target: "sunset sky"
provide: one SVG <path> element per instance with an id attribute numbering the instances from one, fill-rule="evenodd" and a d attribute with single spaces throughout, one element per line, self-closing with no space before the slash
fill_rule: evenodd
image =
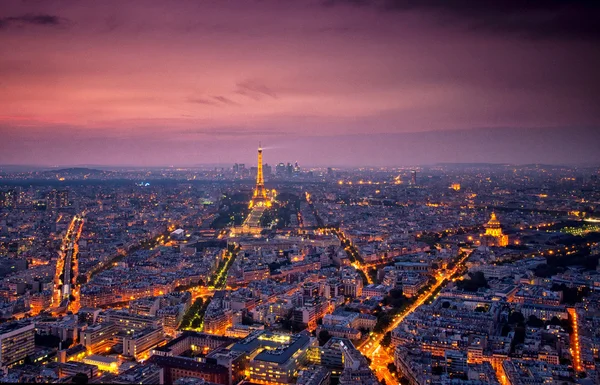
<path id="1" fill-rule="evenodd" d="M 57 165 L 129 165 L 150 166 L 253 162 L 258 141 L 264 143 L 266 163 L 297 161 L 304 165 L 407 165 L 443 162 L 600 163 L 600 8 L 599 2 L 571 1 L 392 0 L 132 1 L 7 1 L 0 8 L 0 164 Z"/>

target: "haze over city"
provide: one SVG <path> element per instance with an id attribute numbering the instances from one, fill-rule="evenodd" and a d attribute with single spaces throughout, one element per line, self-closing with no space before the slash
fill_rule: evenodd
<path id="1" fill-rule="evenodd" d="M 455 162 L 529 163 L 597 163 L 600 144 L 600 76 L 598 5 L 590 1 L 515 2 L 378 0 L 350 1 L 322 0 L 298 1 L 150 1 L 57 2 L 17 1 L 4 3 L 0 12 L 0 164 L 182 166 L 252 161 L 257 141 L 271 147 L 269 162 L 286 157 L 308 165 L 385 166 Z"/>

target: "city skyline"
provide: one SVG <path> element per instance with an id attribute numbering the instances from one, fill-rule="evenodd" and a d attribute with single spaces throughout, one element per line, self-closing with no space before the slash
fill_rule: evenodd
<path id="1" fill-rule="evenodd" d="M 81 170 L 1 173 L 0 201 L 0 377 L 4 382 L 84 383 L 92 378 L 99 383 L 250 385 L 255 383 L 325 385 L 332 379 L 343 385 L 470 384 L 476 382 L 498 385 L 557 382 L 598 384 L 600 288 L 600 175 L 598 167 L 449 165 L 418 169 L 341 169 L 313 170 L 295 165 L 277 166 L 266 184 L 259 166 L 237 164 L 224 170 L 183 169 L 99 171 Z M 256 162 L 261 166 L 263 151 L 259 146 Z M 265 176 L 274 168 L 264 166 Z"/>
<path id="2" fill-rule="evenodd" d="M 600 76 L 600 0 L 148 0 L 62 1 L 12 0 L 0 6 L 0 383 L 231 385 L 600 385 Z"/>
<path id="3" fill-rule="evenodd" d="M 24 2 L 7 3 L 0 14 L 0 74 L 4 82 L 0 95 L 0 164 L 54 166 L 93 164 L 111 166 L 189 166 L 207 164 L 252 163 L 256 141 L 262 141 L 269 153 L 266 163 L 295 162 L 311 166 L 395 166 L 442 163 L 597 164 L 600 144 L 599 81 L 593 74 L 600 62 L 596 49 L 600 36 L 595 20 L 600 8 L 585 1 L 485 4 L 480 2 L 348 1 L 314 1 L 294 2 L 143 2 L 89 4 Z"/>
<path id="4" fill-rule="evenodd" d="M 600 162 L 596 149 L 600 144 L 600 139 L 594 137 L 586 138 L 585 130 L 562 131 L 543 129 L 535 129 L 527 132 L 519 138 L 494 138 L 494 133 L 489 130 L 464 130 L 437 132 L 371 135 L 344 137 L 320 137 L 316 143 L 309 143 L 310 138 L 303 138 L 293 142 L 278 142 L 265 148 L 270 154 L 264 164 L 292 163 L 299 162 L 306 167 L 333 167 L 342 168 L 381 167 L 385 168 L 431 166 L 443 164 L 466 164 L 517 165 L 537 164 L 544 165 L 597 166 Z M 253 154 L 255 148 L 246 141 L 238 141 L 239 148 L 235 152 L 235 157 L 230 157 L 228 152 L 223 158 L 221 150 L 210 146 L 198 152 L 211 154 L 206 162 L 194 162 L 195 156 L 184 159 L 178 157 L 176 162 L 153 162 L 142 164 L 124 158 L 122 163 L 112 162 L 103 154 L 85 159 L 96 160 L 96 163 L 77 163 L 69 162 L 69 157 L 61 157 L 57 163 L 32 161 L 19 163 L 0 163 L 0 167 L 10 168 L 35 169 L 67 168 L 80 167 L 106 169 L 133 168 L 162 168 L 229 167 L 235 163 L 256 164 Z M 314 158 L 313 154 L 323 153 L 336 142 L 343 142 L 347 151 L 344 157 L 332 154 L 319 158 Z M 390 152 L 395 149 L 401 152 L 402 158 L 389 157 L 386 152 L 371 153 L 365 142 Z M 556 147 L 545 137 L 550 131 L 562 145 Z M 457 142 L 451 149 L 447 147 L 448 139 L 456 137 Z M 353 161 L 358 153 L 367 159 L 363 162 Z M 435 156 L 445 149 L 451 154 L 447 157 Z M 409 138 L 411 140 L 385 140 L 399 137 Z M 541 153 L 533 155 L 528 151 L 533 148 Z M 199 143 L 189 142 L 188 147 L 196 147 Z M 107 150 L 113 153 L 120 151 L 118 147 Z M 513 151 L 517 154 L 509 154 L 505 151 Z M 47 148 L 51 153 L 54 148 Z M 153 158 L 150 150 L 149 159 Z M 430 151 L 422 151 L 426 147 Z"/>

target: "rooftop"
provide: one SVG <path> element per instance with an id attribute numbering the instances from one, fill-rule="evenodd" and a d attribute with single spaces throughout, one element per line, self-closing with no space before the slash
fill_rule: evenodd
<path id="1" fill-rule="evenodd" d="M 252 334 L 245 339 L 233 345 L 231 349 L 243 351 L 249 353 L 261 348 L 264 348 L 254 359 L 269 362 L 283 363 L 290 359 L 295 352 L 307 346 L 310 342 L 310 337 L 305 333 L 301 333 L 294 335 L 283 334 L 266 331 L 262 331 Z"/>
<path id="2" fill-rule="evenodd" d="M 0 326 L 0 336 L 4 334 L 10 333 L 26 327 L 31 326 L 32 329 L 33 327 L 33 323 L 29 321 L 25 320 L 21 321 L 16 321 L 1 325 Z"/>

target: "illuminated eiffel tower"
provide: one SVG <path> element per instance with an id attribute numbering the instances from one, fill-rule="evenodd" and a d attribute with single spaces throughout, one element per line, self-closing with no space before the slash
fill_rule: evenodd
<path id="1" fill-rule="evenodd" d="M 262 148 L 259 142 L 258 155 L 257 174 L 256 185 L 253 194 L 253 196 L 250 202 L 250 207 L 265 206 L 270 206 L 270 202 L 267 196 L 267 190 L 265 189 L 263 173 L 262 152 Z"/>

